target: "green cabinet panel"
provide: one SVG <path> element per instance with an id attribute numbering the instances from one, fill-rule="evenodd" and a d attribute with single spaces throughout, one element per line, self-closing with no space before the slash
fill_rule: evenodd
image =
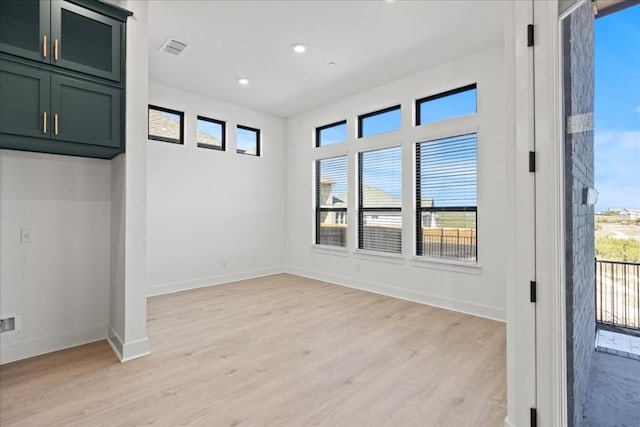
<path id="1" fill-rule="evenodd" d="M 49 62 L 50 56 L 50 3 L 37 0 L 0 0 L 0 51 L 27 58 L 32 60 Z"/>
<path id="2" fill-rule="evenodd" d="M 121 136 L 121 114 L 120 110 L 121 102 L 121 90 L 116 88 L 77 79 L 53 74 L 51 81 L 51 106 L 54 116 L 54 134 L 52 138 L 77 143 L 120 148 Z"/>
<path id="3" fill-rule="evenodd" d="M 121 65 L 120 61 L 121 47 L 122 23 L 114 19 L 86 9 L 64 0 L 52 0 L 51 7 L 51 35 L 54 41 L 52 63 L 58 66 L 101 77 L 120 82 L 121 74 Z"/>
<path id="4" fill-rule="evenodd" d="M 35 137 L 48 138 L 51 134 L 50 86 L 50 72 L 24 65 L 6 61 L 0 61 L 0 132 L 5 133 Z"/>

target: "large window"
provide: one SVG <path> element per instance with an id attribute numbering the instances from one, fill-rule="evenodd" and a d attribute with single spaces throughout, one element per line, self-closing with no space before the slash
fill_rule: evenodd
<path id="1" fill-rule="evenodd" d="M 466 86 L 435 95 L 420 99 L 416 101 L 416 125 L 420 125 L 476 113 L 477 111 L 477 93 L 476 84 Z"/>
<path id="2" fill-rule="evenodd" d="M 347 235 L 347 157 L 345 156 L 316 160 L 316 244 L 342 247 L 346 247 Z"/>
<path id="3" fill-rule="evenodd" d="M 215 149 L 225 151 L 225 122 L 205 117 L 199 116 L 197 118 L 197 146 L 203 148 Z"/>
<path id="4" fill-rule="evenodd" d="M 316 138 L 315 142 L 317 147 L 329 145 L 337 143 L 345 142 L 347 138 L 347 124 L 346 120 L 340 122 L 334 123 L 320 127 L 316 128 Z"/>
<path id="5" fill-rule="evenodd" d="M 260 131 L 261 130 L 241 125 L 237 125 L 236 140 L 237 145 L 236 150 L 237 153 L 256 156 L 260 156 Z"/>
<path id="6" fill-rule="evenodd" d="M 396 106 L 376 111 L 362 115 L 358 117 L 358 138 L 361 138 L 383 133 L 399 130 L 401 127 L 401 105 Z"/>
<path id="7" fill-rule="evenodd" d="M 418 143 L 416 147 L 416 227 L 417 255 L 467 262 L 477 262 L 477 139 L 476 134 L 465 135 Z"/>
<path id="8" fill-rule="evenodd" d="M 401 242 L 402 220 L 401 208 L 402 204 L 401 153 L 401 146 L 358 153 L 358 199 L 358 213 L 359 217 L 358 232 L 358 249 L 395 253 L 401 253 Z"/>
<path id="9" fill-rule="evenodd" d="M 179 111 L 172 110 L 167 108 L 150 105 L 148 107 L 148 139 L 180 144 L 184 144 L 184 113 Z"/>

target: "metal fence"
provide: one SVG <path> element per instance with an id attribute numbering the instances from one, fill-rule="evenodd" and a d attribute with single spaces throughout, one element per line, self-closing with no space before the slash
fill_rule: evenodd
<path id="1" fill-rule="evenodd" d="M 477 261 L 477 244 L 475 230 L 469 229 L 423 228 L 422 243 L 422 255 L 432 257 L 463 261 Z"/>
<path id="2" fill-rule="evenodd" d="M 612 261 L 605 261 L 596 259 L 595 265 L 596 285 L 596 322 L 604 324 L 634 330 L 640 332 L 640 263 Z"/>

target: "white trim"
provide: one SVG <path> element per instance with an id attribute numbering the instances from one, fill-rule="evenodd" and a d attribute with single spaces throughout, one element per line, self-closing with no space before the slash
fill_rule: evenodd
<path id="1" fill-rule="evenodd" d="M 424 293 L 395 288 L 382 284 L 353 279 L 341 276 L 290 266 L 285 266 L 284 271 L 288 273 L 351 288 L 423 304 L 498 321 L 505 322 L 506 315 L 504 309 L 477 304 L 438 296 Z"/>
<path id="2" fill-rule="evenodd" d="M 115 354 L 121 363 L 142 357 L 150 354 L 149 343 L 148 337 L 146 338 L 129 343 L 124 344 L 122 340 L 115 330 L 110 327 L 108 329 L 108 336 L 107 340 Z"/>
<path id="3" fill-rule="evenodd" d="M 69 348 L 102 340 L 106 338 L 107 325 L 99 325 L 88 328 L 79 329 L 58 334 L 50 335 L 10 344 L 0 347 L 0 364 L 3 364 L 44 354 Z"/>
<path id="4" fill-rule="evenodd" d="M 120 360 L 121 362 L 125 362 L 145 356 L 150 354 L 149 341 L 147 337 L 133 342 L 127 343 L 124 346 L 123 356 Z"/>
<path id="5" fill-rule="evenodd" d="M 354 258 L 358 259 L 367 260 L 373 260 L 377 262 L 383 262 L 395 264 L 404 264 L 405 260 L 403 254 L 396 254 L 392 253 L 380 252 L 369 250 L 358 249 L 354 249 Z"/>
<path id="6" fill-rule="evenodd" d="M 533 149 L 533 66 L 533 49 L 527 47 L 526 26 L 532 23 L 534 0 L 510 2 L 505 3 L 505 78 L 507 87 L 505 111 L 506 141 L 513 141 L 513 145 L 507 146 L 508 166 L 514 175 L 514 182 L 505 184 L 509 192 L 515 195 L 510 204 L 517 233 L 509 238 L 509 246 L 513 248 L 513 269 L 507 268 L 506 289 L 507 324 L 507 411 L 510 424 L 517 426 L 529 425 L 530 407 L 536 407 L 536 386 L 535 305 L 529 302 L 529 281 L 534 279 L 534 199 L 533 195 L 534 177 L 528 171 L 528 152 Z"/>
<path id="7" fill-rule="evenodd" d="M 481 274 L 482 265 L 477 263 L 467 263 L 459 261 L 435 258 L 415 256 L 411 258 L 411 264 L 417 267 L 446 271 L 461 273 L 478 275 Z"/>
<path id="8" fill-rule="evenodd" d="M 123 359 L 122 355 L 124 346 L 122 340 L 114 329 L 110 326 L 108 326 L 107 341 L 110 345 L 116 356 L 119 360 Z"/>
<path id="9" fill-rule="evenodd" d="M 224 284 L 244 280 L 266 276 L 283 272 L 282 267 L 272 267 L 263 269 L 239 273 L 234 273 L 223 275 L 214 276 L 184 281 L 151 286 L 147 290 L 147 297 L 162 295 L 177 292 L 205 287 Z"/>
<path id="10" fill-rule="evenodd" d="M 350 252 L 344 247 L 332 246 L 328 245 L 312 244 L 311 247 L 312 250 L 319 253 L 343 257 L 348 257 Z"/>
<path id="11" fill-rule="evenodd" d="M 536 256 L 537 260 L 536 279 L 539 283 L 536 323 L 537 363 L 537 400 L 540 425 L 567 425 L 566 388 L 566 336 L 564 261 L 564 190 L 563 183 L 564 161 L 562 130 L 562 61 L 561 36 L 558 3 L 554 2 L 536 2 L 534 20 L 537 27 L 535 84 L 536 98 L 536 150 L 541 167 L 536 173 L 537 192 L 536 197 Z"/>

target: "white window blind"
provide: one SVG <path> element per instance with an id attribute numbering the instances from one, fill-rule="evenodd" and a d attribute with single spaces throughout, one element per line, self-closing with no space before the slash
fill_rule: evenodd
<path id="1" fill-rule="evenodd" d="M 346 247 L 348 226 L 347 225 L 347 156 L 316 160 L 316 244 L 342 247 Z"/>
<path id="2" fill-rule="evenodd" d="M 358 172 L 358 204 L 359 208 L 358 241 L 358 249 L 395 253 L 401 253 L 402 216 L 401 211 L 402 202 L 401 155 L 401 146 L 359 153 Z"/>
<path id="3" fill-rule="evenodd" d="M 477 135 L 470 134 L 419 143 L 416 146 L 416 219 L 417 223 L 416 250 L 417 255 L 473 262 L 477 261 Z"/>

